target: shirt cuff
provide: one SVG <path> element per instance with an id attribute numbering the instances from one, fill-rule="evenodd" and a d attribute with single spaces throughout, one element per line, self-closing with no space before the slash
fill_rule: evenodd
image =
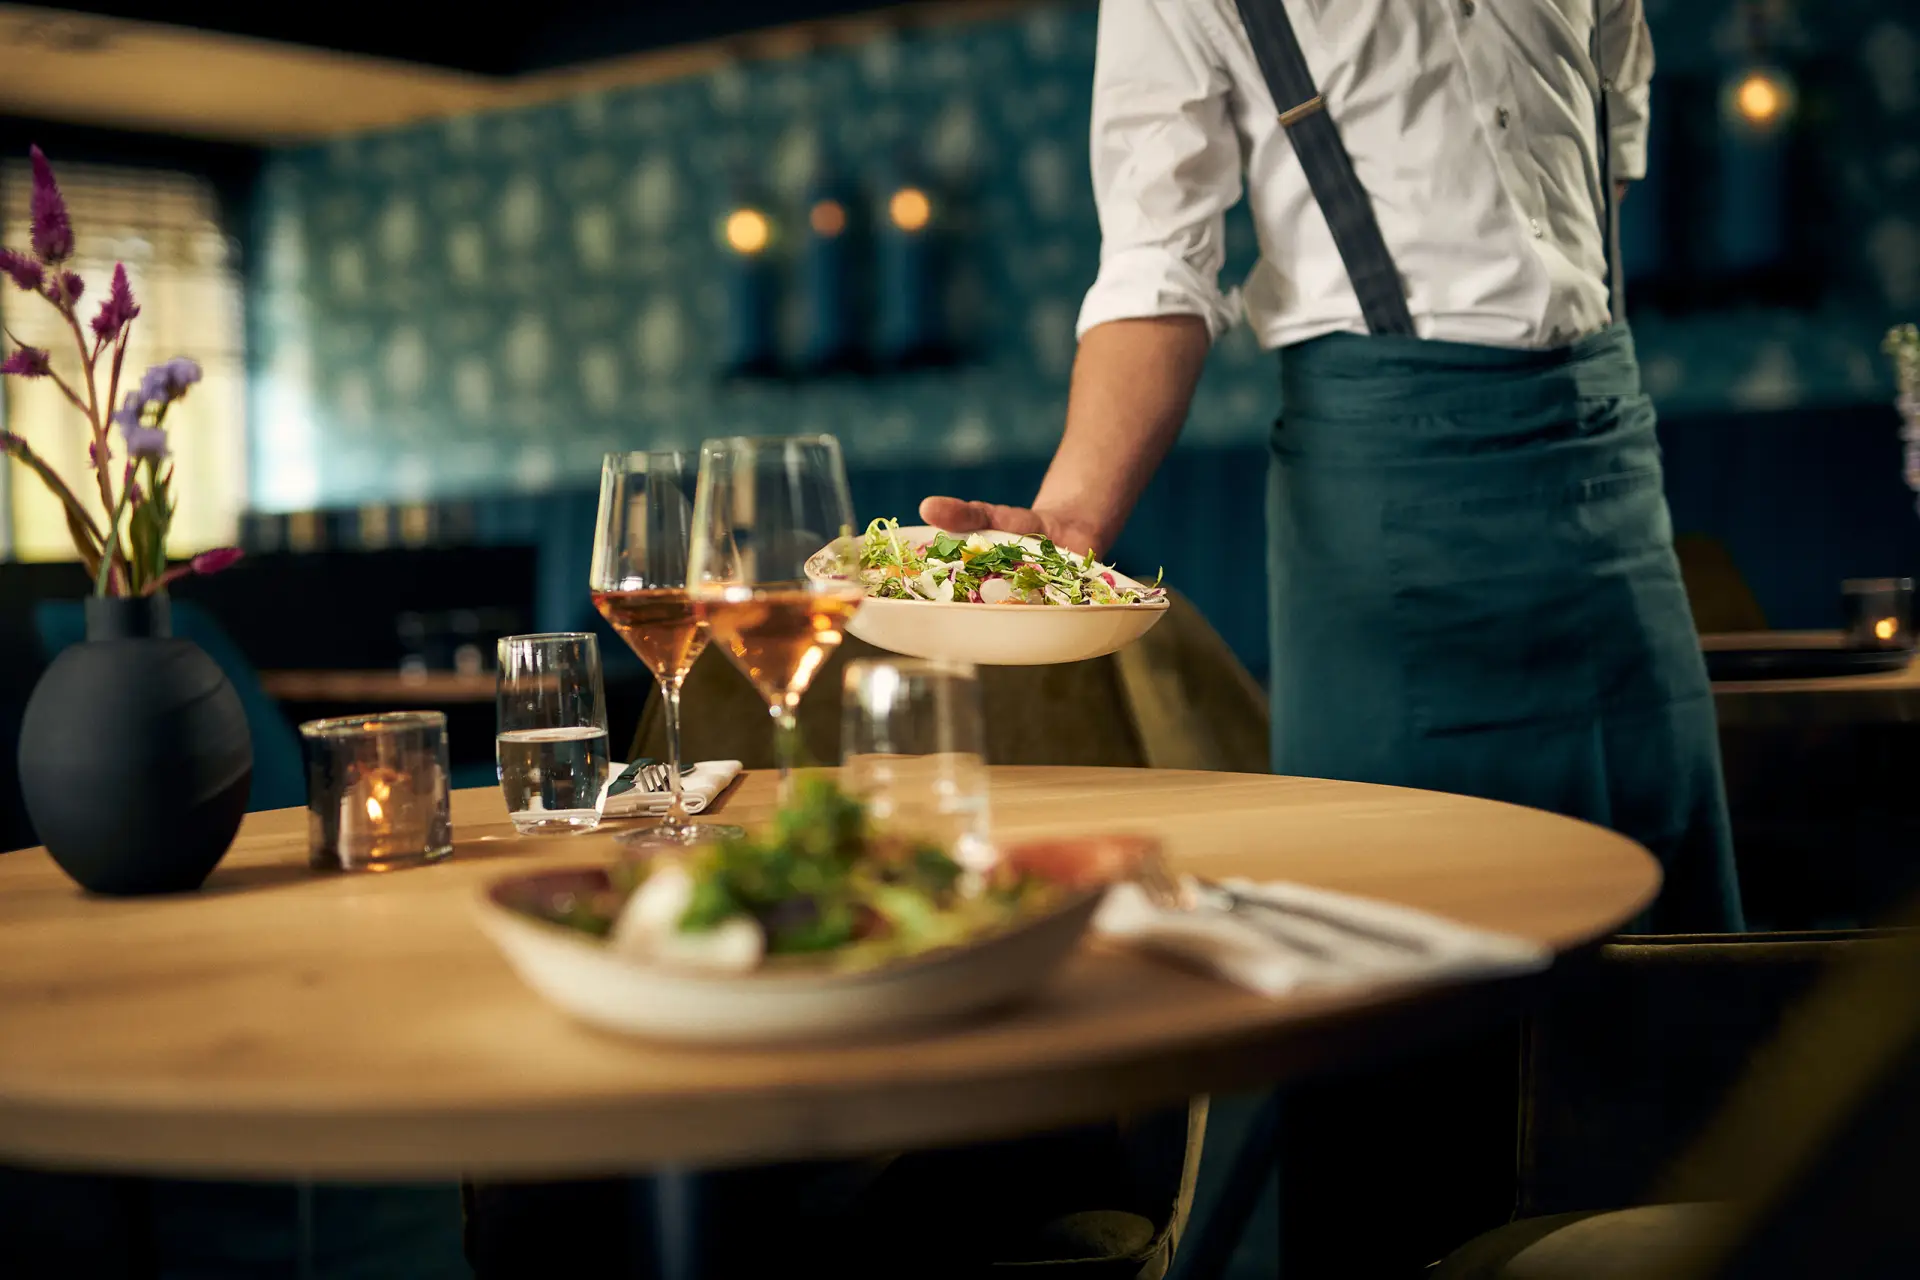
<path id="1" fill-rule="evenodd" d="M 1239 316 L 1238 296 L 1223 294 L 1218 285 L 1171 250 L 1144 247 L 1124 250 L 1106 257 L 1083 303 L 1076 328 L 1076 337 L 1083 337 L 1092 328 L 1108 321 L 1190 314 L 1202 318 L 1208 327 L 1210 340 L 1216 340 L 1231 328 Z"/>
<path id="2" fill-rule="evenodd" d="M 1616 181 L 1638 181 L 1646 177 L 1648 152 L 1646 129 L 1642 127 L 1612 130 L 1610 142 L 1612 174 Z"/>

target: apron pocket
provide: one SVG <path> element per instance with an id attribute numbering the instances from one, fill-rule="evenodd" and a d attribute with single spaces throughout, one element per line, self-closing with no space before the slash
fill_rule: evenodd
<path id="1" fill-rule="evenodd" d="M 1470 497 L 1387 504 L 1382 517 L 1409 719 L 1417 731 L 1430 735 L 1593 718 L 1609 710 L 1655 706 L 1706 692 L 1702 659 L 1671 544 L 1671 529 L 1658 465 L 1561 484 Z"/>

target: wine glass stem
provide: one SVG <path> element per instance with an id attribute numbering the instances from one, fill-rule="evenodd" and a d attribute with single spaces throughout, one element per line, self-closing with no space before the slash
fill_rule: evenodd
<path id="1" fill-rule="evenodd" d="M 775 749 L 779 778 L 779 798 L 782 806 L 792 800 L 793 773 L 798 757 L 799 731 L 794 709 L 784 703 L 777 703 L 770 708 L 775 724 Z"/>
<path id="2" fill-rule="evenodd" d="M 689 815 L 685 807 L 681 771 L 680 715 L 681 685 L 679 680 L 660 682 L 660 689 L 663 700 L 663 713 L 671 803 L 659 826 L 670 830 L 685 827 Z"/>

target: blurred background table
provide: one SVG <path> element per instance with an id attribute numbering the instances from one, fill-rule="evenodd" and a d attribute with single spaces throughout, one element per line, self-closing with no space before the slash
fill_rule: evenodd
<path id="1" fill-rule="evenodd" d="M 1920 722 L 1920 663 L 1910 662 L 1903 669 L 1863 674 L 1799 678 L 1717 681 L 1713 685 L 1718 716 L 1724 725 L 1907 723 Z M 1839 649 L 1844 641 L 1843 633 L 1836 631 L 1766 631 L 1707 634 L 1700 637 L 1703 649 L 1707 652 L 1783 648 Z"/>
<path id="2" fill-rule="evenodd" d="M 1713 688 L 1744 896 L 1751 926 L 1771 928 L 1844 927 L 1870 923 L 1920 887 L 1920 860 L 1911 855 L 1920 837 L 1920 813 L 1912 805 L 1913 781 L 1920 771 L 1920 662 L 1902 669 L 1858 675 L 1714 682 Z M 1702 649 L 1839 648 L 1844 639 L 1838 630 L 1728 632 L 1701 635 Z"/>
<path id="3" fill-rule="evenodd" d="M 491 672 L 371 670 L 322 670 L 273 670 L 261 672 L 261 682 L 267 693 L 283 703 L 399 704 L 437 706 L 456 704 L 492 703 L 495 696 L 495 675 Z"/>
<path id="4" fill-rule="evenodd" d="M 362 1177 L 553 1174 L 862 1152 L 1026 1131 L 1206 1092 L 1269 1084 L 1299 1072 L 1431 1038 L 1533 991 L 1531 979 L 1268 1000 L 1126 951 L 1086 947 L 1036 1001 L 1002 1015 L 890 1042 L 742 1050 L 647 1044 L 576 1026 L 521 984 L 472 922 L 473 898 L 493 878 L 545 862 L 604 860 L 614 849 L 608 834 L 532 841 L 515 836 L 495 789 L 455 795 L 456 857 L 439 866 L 384 876 L 317 876 L 306 870 L 303 809 L 254 814 L 203 892 L 168 899 L 102 900 L 82 896 L 38 849 L 0 857 L 0 1157 L 27 1163 L 194 1175 Z M 1178 865 L 1209 874 L 1282 877 L 1416 906 L 1566 950 L 1590 944 L 1638 913 L 1659 885 L 1653 859 L 1621 836 L 1544 813 L 1433 793 L 1300 779 L 1171 771 L 1021 768 L 994 771 L 996 819 L 1009 840 L 1080 832 L 1089 813 L 1115 814 L 1111 825 L 1162 835 Z M 772 778 L 749 775 L 723 808 L 749 823 L 772 813 Z"/>

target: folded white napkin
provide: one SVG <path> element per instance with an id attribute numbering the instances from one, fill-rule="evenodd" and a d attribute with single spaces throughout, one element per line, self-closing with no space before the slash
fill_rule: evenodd
<path id="1" fill-rule="evenodd" d="M 1355 928 L 1351 930 L 1291 912 L 1275 913 L 1249 907 L 1231 912 L 1208 905 L 1192 911 L 1158 908 L 1138 885 L 1127 883 L 1111 888 L 1094 925 L 1102 935 L 1198 967 L 1255 992 L 1275 997 L 1301 990 L 1408 983 L 1537 971 L 1550 965 L 1552 952 L 1522 938 L 1476 929 L 1415 909 L 1291 883 L 1227 880 L 1221 886 L 1245 897 L 1299 908 Z M 1416 941 L 1417 947 L 1394 946 L 1363 935 L 1365 929 Z"/>
<path id="2" fill-rule="evenodd" d="M 689 813 L 701 813 L 743 770 L 739 760 L 701 761 L 682 780 L 685 807 Z M 601 811 L 606 819 L 665 815 L 671 804 L 671 791 L 646 791 L 637 787 L 617 795 L 608 795 Z M 616 763 L 610 767 L 610 778 L 617 778 L 628 766 Z"/>

